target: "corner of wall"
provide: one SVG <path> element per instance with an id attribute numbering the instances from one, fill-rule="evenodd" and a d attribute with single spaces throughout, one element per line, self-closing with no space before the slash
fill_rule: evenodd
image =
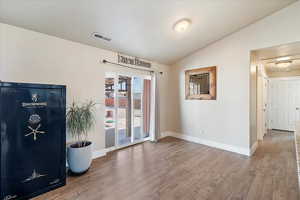
<path id="1" fill-rule="evenodd" d="M 0 45 L 0 81 L 3 80 L 2 73 L 3 75 L 3 71 L 2 71 L 3 69 L 5 56 L 4 55 L 5 51 L 4 53 L 4 46 L 2 45 Z M 3 26 L 4 26 L 1 22 L 0 24 L 0 44 L 3 44 L 4 42 L 4 30 Z"/>

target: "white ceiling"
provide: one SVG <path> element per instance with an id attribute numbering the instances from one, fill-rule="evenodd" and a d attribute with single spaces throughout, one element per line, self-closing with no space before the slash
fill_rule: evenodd
<path id="1" fill-rule="evenodd" d="M 255 50 L 255 53 L 261 64 L 265 67 L 267 75 L 272 76 L 284 76 L 287 74 L 282 74 L 282 72 L 288 72 L 293 73 L 299 75 L 300 73 L 300 42 L 295 42 L 293 43 L 271 47 L 263 49 Z M 279 61 L 277 59 L 282 57 L 289 57 L 292 62 L 290 66 L 286 68 L 278 68 L 275 63 Z"/>
<path id="2" fill-rule="evenodd" d="M 163 63 L 170 64 L 201 48 L 262 18 L 296 1 L 297 0 L 0 0 L 0 22 L 18 26 L 66 39 L 78 42 L 143 58 Z M 184 33 L 178 33 L 172 30 L 173 24 L 181 18 L 190 18 L 192 21 L 192 26 Z M 113 40 L 109 42 L 95 39 L 90 36 L 94 32 L 98 32 Z"/>

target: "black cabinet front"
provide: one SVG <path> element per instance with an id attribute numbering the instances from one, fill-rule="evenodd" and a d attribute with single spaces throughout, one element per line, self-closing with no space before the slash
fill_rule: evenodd
<path id="1" fill-rule="evenodd" d="M 27 199 L 65 184 L 66 175 L 65 163 L 66 165 L 65 156 L 66 141 L 65 130 L 65 86 L 34 84 L 6 83 L 2 82 L 0 85 L 1 92 L 0 99 L 1 139 L 1 200 L 20 199 Z"/>

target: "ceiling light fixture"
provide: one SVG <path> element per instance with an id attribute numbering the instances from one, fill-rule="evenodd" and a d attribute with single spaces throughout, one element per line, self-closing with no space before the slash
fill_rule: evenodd
<path id="1" fill-rule="evenodd" d="M 292 63 L 292 61 L 281 61 L 276 63 L 275 63 L 278 68 L 285 68 L 289 67 Z"/>
<path id="2" fill-rule="evenodd" d="M 286 61 L 291 59 L 291 57 L 287 56 L 285 57 L 280 57 L 275 60 L 277 61 Z"/>
<path id="3" fill-rule="evenodd" d="M 189 19 L 182 19 L 178 21 L 174 24 L 173 29 L 177 32 L 185 32 L 187 30 L 191 23 L 191 20 Z"/>

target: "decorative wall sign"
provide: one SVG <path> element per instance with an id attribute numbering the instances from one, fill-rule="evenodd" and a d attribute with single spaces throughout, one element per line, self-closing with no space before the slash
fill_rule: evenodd
<path id="1" fill-rule="evenodd" d="M 201 68 L 193 69 L 185 71 L 185 91 L 186 99 L 190 99 L 190 100 L 194 99 L 199 100 L 215 100 L 216 98 L 216 68 L 215 66 L 213 67 Z"/>
<path id="2" fill-rule="evenodd" d="M 142 67 L 151 68 L 151 63 L 140 59 L 136 57 L 132 57 L 118 54 L 118 63 L 125 64 L 134 65 Z"/>

